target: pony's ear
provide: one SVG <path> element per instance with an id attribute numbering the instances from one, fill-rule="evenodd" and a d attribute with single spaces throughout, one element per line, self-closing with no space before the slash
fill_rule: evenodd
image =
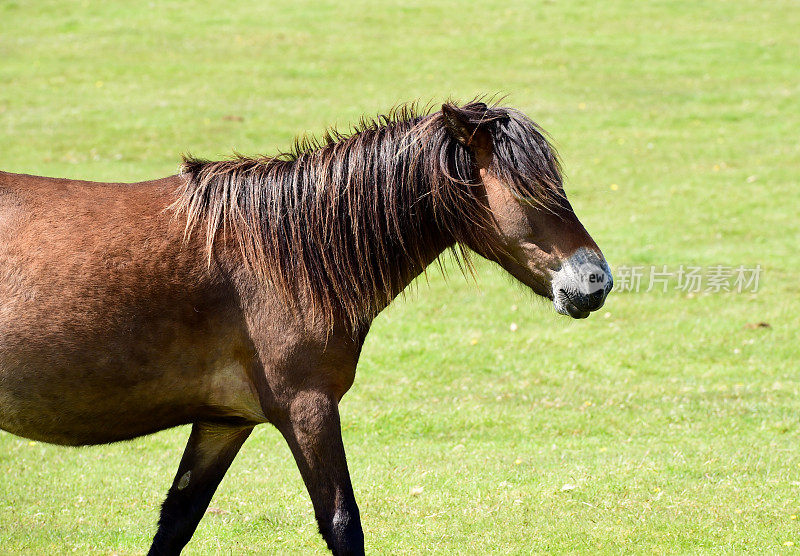
<path id="1" fill-rule="evenodd" d="M 469 147 L 474 140 L 478 126 L 478 124 L 472 122 L 468 114 L 459 108 L 449 104 L 442 104 L 442 111 L 445 127 L 451 136 L 464 146 Z"/>

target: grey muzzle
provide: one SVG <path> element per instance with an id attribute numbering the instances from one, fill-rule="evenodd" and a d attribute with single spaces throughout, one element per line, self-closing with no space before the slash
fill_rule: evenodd
<path id="1" fill-rule="evenodd" d="M 586 318 L 590 312 L 600 309 L 603 305 L 608 294 L 613 287 L 613 279 L 609 266 L 603 257 L 596 252 L 582 246 L 572 255 L 563 261 L 561 267 L 553 273 L 552 282 L 553 303 L 557 312 L 577 318 Z"/>

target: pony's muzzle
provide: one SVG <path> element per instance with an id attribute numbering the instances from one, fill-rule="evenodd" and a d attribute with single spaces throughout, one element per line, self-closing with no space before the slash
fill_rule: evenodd
<path id="1" fill-rule="evenodd" d="M 613 287 L 613 279 L 609 266 L 603 257 L 595 251 L 582 247 L 562 262 L 561 267 L 553 273 L 552 281 L 553 303 L 557 312 L 576 318 L 587 318 L 590 312 L 600 309 L 603 305 L 608 294 Z"/>

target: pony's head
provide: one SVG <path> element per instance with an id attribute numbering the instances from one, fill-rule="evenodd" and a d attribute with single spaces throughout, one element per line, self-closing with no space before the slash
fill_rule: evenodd
<path id="1" fill-rule="evenodd" d="M 460 107 L 445 103 L 437 116 L 450 137 L 455 140 L 450 158 L 457 174 L 464 154 L 469 156 L 471 177 L 468 181 L 484 213 L 472 230 L 456 240 L 479 254 L 497 263 L 536 293 L 551 300 L 557 312 L 577 318 L 584 318 L 602 306 L 613 284 L 609 267 L 600 249 L 578 219 L 564 193 L 558 157 L 539 127 L 522 113 L 509 108 L 489 107 L 479 101 Z"/>

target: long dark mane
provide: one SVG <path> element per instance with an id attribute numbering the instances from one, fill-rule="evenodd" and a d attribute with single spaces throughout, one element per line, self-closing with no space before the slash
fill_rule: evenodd
<path id="1" fill-rule="evenodd" d="M 481 199 L 475 156 L 448 133 L 441 111 L 420 110 L 414 105 L 405 105 L 372 120 L 363 120 L 347 135 L 331 129 L 319 140 L 299 138 L 290 152 L 271 157 L 242 157 L 212 162 L 185 156 L 181 171 L 186 181 L 173 207 L 187 218 L 187 234 L 199 227 L 204 231 L 209 257 L 220 232 L 236 239 L 246 265 L 274 287 L 290 306 L 296 307 L 299 299 L 310 300 L 314 314 L 332 323 L 335 315 L 342 316 L 354 326 L 373 317 L 385 306 L 444 249 L 452 247 L 462 268 L 470 263 L 464 246 L 481 245 L 487 250 L 500 250 L 485 232 L 491 217 Z M 545 206 L 560 201 L 561 173 L 557 156 L 538 126 L 519 111 L 474 101 L 458 109 L 490 132 L 494 154 L 491 171 L 520 197 Z"/>

